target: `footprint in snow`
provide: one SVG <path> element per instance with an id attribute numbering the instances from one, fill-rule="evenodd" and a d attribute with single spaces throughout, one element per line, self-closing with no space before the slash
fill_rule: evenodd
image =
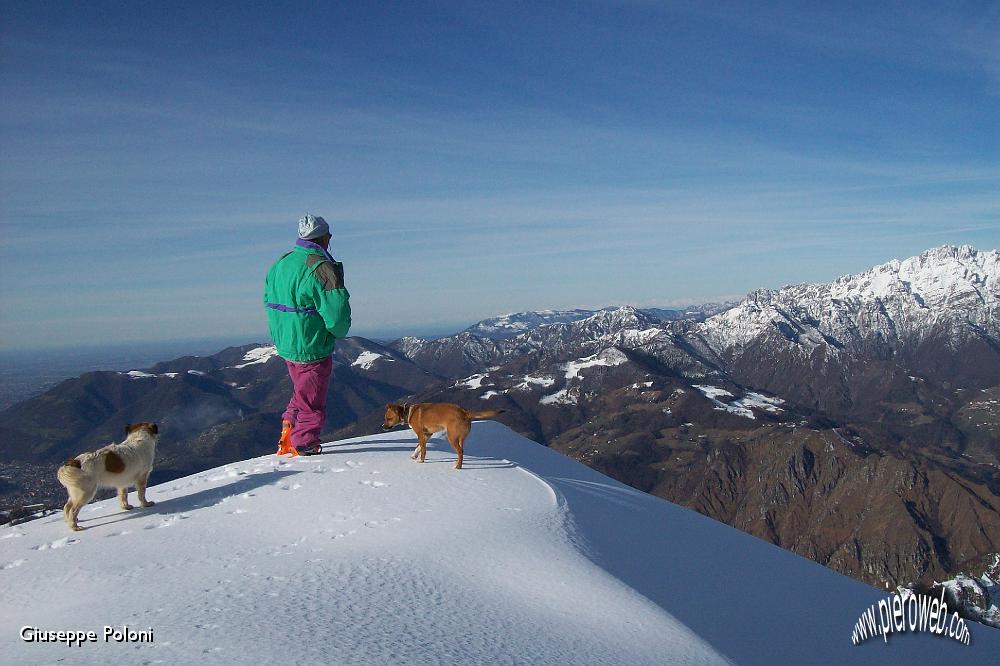
<path id="1" fill-rule="evenodd" d="M 367 480 L 358 482 L 363 485 L 374 488 L 385 487 L 389 485 L 389 484 L 377 481 Z"/>
<path id="2" fill-rule="evenodd" d="M 14 531 L 0 536 L 0 539 L 4 539 L 24 537 L 25 533 L 24 532 L 20 532 Z M 55 520 L 51 522 L 56 522 Z"/>
<path id="3" fill-rule="evenodd" d="M 61 548 L 78 543 L 80 539 L 73 539 L 69 537 L 65 537 L 49 543 L 40 545 L 33 548 L 34 550 L 38 551 Z"/>
<path id="4" fill-rule="evenodd" d="M 124 531 L 109 533 L 111 534 L 105 535 L 108 537 L 113 537 L 126 535 L 131 533 L 127 530 L 122 530 Z"/>
<path id="5" fill-rule="evenodd" d="M 247 472 L 239 470 L 228 468 L 221 474 L 214 476 L 208 478 L 209 481 L 218 481 L 239 476 L 245 475 Z"/>
<path id="6" fill-rule="evenodd" d="M 209 630 L 213 631 L 219 629 L 221 625 L 215 624 L 194 624 L 193 627 L 197 629 L 204 630 Z M 220 609 L 213 609 L 216 610 L 222 610 Z"/>
<path id="7" fill-rule="evenodd" d="M 330 538 L 335 540 L 347 537 L 355 534 L 358 532 L 355 530 L 348 530 L 350 531 L 335 534 Z"/>
<path id="8" fill-rule="evenodd" d="M 144 527 L 145 530 L 170 527 L 178 522 L 178 521 L 187 519 L 189 516 L 182 514 L 176 514 L 162 519 L 159 524 L 149 524 Z"/>
<path id="9" fill-rule="evenodd" d="M 19 559 L 11 562 L 5 563 L 7 564 L 0 565 L 0 570 L 12 569 L 20 566 L 27 561 L 23 559 Z"/>
<path id="10" fill-rule="evenodd" d="M 230 515 L 235 515 L 247 513 L 247 511 L 243 509 L 235 509 L 235 510 L 227 512 Z"/>
<path id="11" fill-rule="evenodd" d="M 357 469 L 365 464 L 362 462 L 358 462 L 347 460 L 349 461 L 345 461 L 345 463 L 348 467 Z"/>
<path id="12" fill-rule="evenodd" d="M 387 526 L 391 523 L 396 522 L 401 522 L 402 519 L 398 517 L 393 517 L 393 518 L 386 520 L 381 521 L 377 520 L 369 521 L 365 523 L 365 526 L 373 529 Z"/>

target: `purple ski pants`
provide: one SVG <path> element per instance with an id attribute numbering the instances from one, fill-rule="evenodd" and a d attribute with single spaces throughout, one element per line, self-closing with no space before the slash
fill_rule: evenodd
<path id="1" fill-rule="evenodd" d="M 329 385 L 332 369 L 332 356 L 320 361 L 306 363 L 286 362 L 293 388 L 291 399 L 281 418 L 292 423 L 291 444 L 296 447 L 318 442 L 320 433 L 325 423 L 326 415 L 327 390 Z"/>

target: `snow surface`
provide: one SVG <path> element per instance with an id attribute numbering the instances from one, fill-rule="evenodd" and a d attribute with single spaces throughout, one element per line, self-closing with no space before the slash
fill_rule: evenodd
<path id="1" fill-rule="evenodd" d="M 545 388 L 551 387 L 555 382 L 555 378 L 547 375 L 542 375 L 538 376 L 528 374 L 530 375 L 525 375 L 520 383 L 513 387 L 513 390 L 517 390 L 530 391 L 534 386 Z"/>
<path id="2" fill-rule="evenodd" d="M 508 338 L 547 325 L 572 323 L 593 315 L 595 311 L 579 310 L 565 311 L 544 310 L 538 311 L 511 313 L 481 321 L 465 330 L 485 337 Z"/>
<path id="3" fill-rule="evenodd" d="M 128 376 L 133 379 L 158 378 L 165 378 L 174 379 L 178 377 L 180 373 L 174 372 L 169 372 L 158 374 L 153 374 L 138 370 L 133 370 L 126 372 L 120 372 L 117 374 L 122 374 Z M 205 373 L 191 370 L 187 370 L 188 374 L 197 374 L 204 375 Z"/>
<path id="4" fill-rule="evenodd" d="M 544 396 L 540 398 L 539 403 L 545 405 L 553 405 L 563 404 L 568 405 L 577 403 L 577 394 L 570 394 L 570 390 L 568 387 L 559 390 L 555 393 Z"/>
<path id="5" fill-rule="evenodd" d="M 581 378 L 581 371 L 588 368 L 600 366 L 615 366 L 625 364 L 628 360 L 627 356 L 621 351 L 615 348 L 610 348 L 596 354 L 560 365 L 564 372 L 567 383 Z M 553 394 L 544 396 L 539 400 L 539 404 L 576 404 L 579 393 L 579 386 L 567 386 Z"/>
<path id="6" fill-rule="evenodd" d="M 483 388 L 483 383 L 488 377 L 490 373 L 479 373 L 463 379 L 456 382 L 455 387 L 458 388 L 463 388 L 475 390 Z"/>
<path id="7" fill-rule="evenodd" d="M 733 397 L 733 394 L 727 390 L 712 386 L 706 385 L 693 385 L 693 387 L 697 389 L 710 399 L 716 400 L 721 397 Z"/>
<path id="8" fill-rule="evenodd" d="M 394 359 L 388 357 L 371 351 L 363 351 L 351 365 L 360 367 L 367 370 L 371 370 L 375 362 L 380 359 L 384 359 L 387 361 L 394 362 Z"/>
<path id="9" fill-rule="evenodd" d="M 1000 632 L 973 623 L 970 647 L 930 635 L 905 634 L 852 646 L 849 633 L 862 612 L 886 594 L 701 515 L 627 487 L 493 422 L 477 422 L 467 443 L 465 470 L 452 470 L 454 454 L 443 439 L 431 439 L 427 465 L 409 460 L 415 437 L 408 429 L 348 440 L 326 447 L 327 455 L 287 460 L 270 455 L 225 466 L 150 488 L 156 507 L 120 512 L 114 499 L 91 504 L 81 514 L 82 533 L 69 533 L 60 515 L 0 529 L 0 651 L 4 663 L 327 664 L 481 664 L 858 663 L 996 663 Z M 102 631 L 104 625 L 155 630 L 153 644 L 28 644 L 18 638 L 21 626 Z"/>
<path id="10" fill-rule="evenodd" d="M 252 365 L 265 363 L 277 355 L 276 347 L 272 346 L 263 346 L 250 350 L 244 355 L 243 359 L 245 363 L 233 366 L 234 368 L 241 369 Z"/>
<path id="11" fill-rule="evenodd" d="M 597 366 L 612 366 L 624 364 L 628 360 L 624 353 L 616 349 L 609 349 L 598 354 L 575 361 L 568 362 L 562 366 L 565 371 L 565 379 L 569 381 L 580 376 L 580 372 L 584 369 Z"/>
<path id="12" fill-rule="evenodd" d="M 962 574 L 960 574 L 954 578 L 943 582 L 942 585 L 950 589 L 954 599 L 960 604 L 964 603 L 966 610 L 970 612 L 982 622 L 994 627 L 1000 628 L 1000 603 L 997 599 L 1000 594 L 1000 584 L 985 573 L 978 578 Z M 984 607 L 974 601 L 983 598 L 990 600 Z"/>
<path id="13" fill-rule="evenodd" d="M 724 389 L 708 385 L 692 385 L 714 404 L 714 409 L 729 412 L 756 421 L 753 408 L 772 413 L 779 413 L 784 410 L 778 406 L 785 402 L 782 398 L 771 397 L 755 392 L 748 391 L 742 398 L 726 403 L 719 399 L 726 397 L 734 397 L 732 393 Z"/>

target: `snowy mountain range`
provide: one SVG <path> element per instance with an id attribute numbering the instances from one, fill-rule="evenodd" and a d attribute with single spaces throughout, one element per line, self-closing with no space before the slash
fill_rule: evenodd
<path id="1" fill-rule="evenodd" d="M 985 368 L 966 363 L 959 375 L 972 381 L 996 379 L 999 367 L 995 362 L 995 343 L 1000 337 L 1000 251 L 980 252 L 968 245 L 939 247 L 903 261 L 894 260 L 860 274 L 844 276 L 830 283 L 789 286 L 776 291 L 762 289 L 751 293 L 742 303 L 700 324 L 693 332 L 717 358 L 731 358 L 750 348 L 780 353 L 790 349 L 807 358 L 818 353 L 827 358 L 845 356 L 866 359 L 899 359 L 909 363 L 919 363 L 923 353 L 936 346 L 952 352 L 973 352 L 977 361 L 985 357 L 991 359 Z M 944 369 L 928 366 L 939 374 Z"/>
<path id="2" fill-rule="evenodd" d="M 943 246 L 902 261 L 895 260 L 859 274 L 842 277 L 830 283 L 789 286 L 778 290 L 756 290 L 738 304 L 691 310 L 691 316 L 660 317 L 658 311 L 624 307 L 595 311 L 520 313 L 486 321 L 452 337 L 433 340 L 406 338 L 392 345 L 408 357 L 430 367 L 440 365 L 451 374 L 459 367 L 469 370 L 535 351 L 551 357 L 576 348 L 600 349 L 613 345 L 647 352 L 692 376 L 700 374 L 721 376 L 742 363 L 744 356 L 796 354 L 797 362 L 880 361 L 889 360 L 920 367 L 939 380 L 986 383 L 1000 375 L 997 346 L 1000 335 L 1000 251 L 980 252 L 970 246 Z M 940 364 L 926 356 L 957 355 Z"/>
<path id="3" fill-rule="evenodd" d="M 432 439 L 427 464 L 417 466 L 407 457 L 415 439 L 404 430 L 324 445 L 324 455 L 287 460 L 271 455 L 232 463 L 150 488 L 155 507 L 122 513 L 113 499 L 94 503 L 81 514 L 82 532 L 69 532 L 59 515 L 0 530 L 0 573 L 5 597 L 0 609 L 0 646 L 6 663 L 231 663 L 370 664 L 377 663 L 688 664 L 839 663 L 906 664 L 960 661 L 965 664 L 993 664 L 1000 649 L 1000 632 L 972 624 L 970 646 L 928 633 L 912 632 L 852 645 L 852 628 L 860 616 L 887 594 L 683 508 L 629 488 L 492 422 L 475 423 L 462 472 L 451 469 L 453 454 L 443 439 Z M 69 629 L 96 632 L 97 640 L 77 646 L 21 640 L 22 627 L 32 634 Z M 152 643 L 104 642 L 104 627 L 152 633 Z"/>
<path id="4" fill-rule="evenodd" d="M 386 345 L 354 337 L 338 345 L 328 427 L 337 438 L 377 432 L 385 402 L 441 400 L 507 410 L 500 420 L 517 431 L 640 490 L 671 500 L 880 588 L 981 573 L 1000 546 L 1000 253 L 963 246 L 938 248 L 827 283 L 753 292 L 738 304 L 668 312 L 624 306 L 594 311 L 520 313 L 489 320 L 455 335 L 433 340 L 410 337 Z M 0 494 L 36 487 L 39 498 L 58 493 L 50 465 L 116 438 L 124 423 L 152 419 L 165 426 L 155 478 L 166 480 L 273 450 L 278 419 L 288 395 L 287 372 L 270 345 L 247 345 L 204 358 L 186 357 L 131 372 L 87 373 L 0 414 Z"/>
<path id="5" fill-rule="evenodd" d="M 513 313 L 484 320 L 462 331 L 481 337 L 499 340 L 504 340 L 544 326 L 555 324 L 568 324 L 593 317 L 600 313 L 617 310 L 613 307 L 600 310 L 589 310 L 577 309 L 565 311 L 547 310 Z M 731 308 L 735 303 L 710 303 L 690 306 L 680 309 L 643 308 L 642 312 L 656 321 L 670 321 L 681 320 L 700 321 L 708 317 Z"/>

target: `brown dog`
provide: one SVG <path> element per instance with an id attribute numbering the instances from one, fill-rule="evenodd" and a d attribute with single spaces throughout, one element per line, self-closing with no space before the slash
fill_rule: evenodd
<path id="1" fill-rule="evenodd" d="M 471 429 L 471 420 L 476 419 L 489 419 L 502 413 L 506 410 L 470 411 L 451 403 L 422 403 L 410 405 L 389 403 L 386 408 L 383 430 L 388 430 L 401 424 L 407 425 L 416 433 L 418 444 L 410 458 L 422 463 L 425 461 L 427 441 L 432 434 L 446 430 L 448 440 L 459 457 L 454 469 L 461 469 L 463 464 L 464 442 Z"/>

